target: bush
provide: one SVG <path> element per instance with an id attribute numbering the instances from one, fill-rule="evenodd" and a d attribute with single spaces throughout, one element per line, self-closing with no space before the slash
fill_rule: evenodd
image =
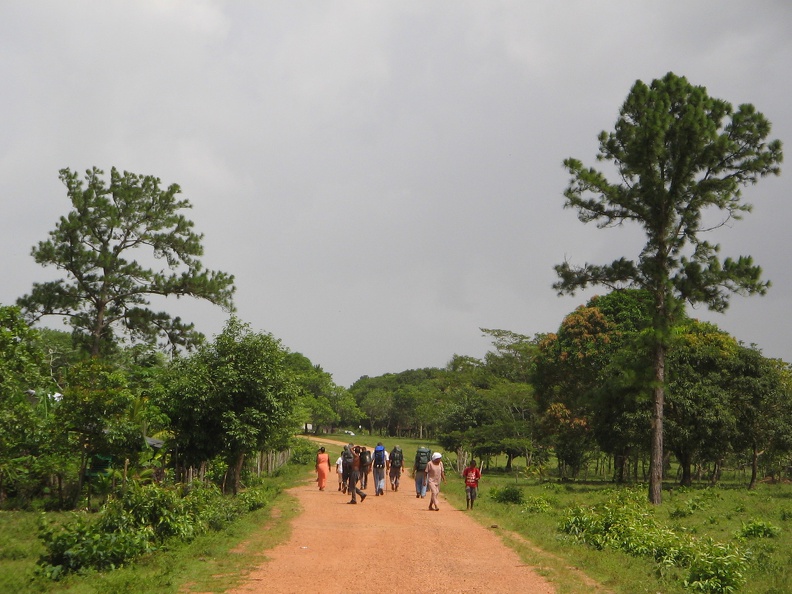
<path id="1" fill-rule="evenodd" d="M 519 486 L 513 485 L 509 485 L 502 488 L 493 488 L 489 491 L 491 496 L 496 502 L 506 504 L 517 504 L 521 505 L 524 504 L 524 495 L 523 491 Z"/>
<path id="2" fill-rule="evenodd" d="M 578 506 L 568 511 L 558 529 L 577 540 L 598 549 L 610 548 L 623 551 L 634 556 L 651 557 L 663 568 L 673 566 L 688 569 L 688 575 L 684 581 L 685 587 L 700 592 L 724 593 L 735 592 L 744 582 L 748 559 L 738 548 L 732 545 L 716 543 L 710 540 L 700 541 L 688 534 L 678 534 L 656 521 L 651 510 L 638 492 L 625 491 L 618 493 L 605 503 L 595 507 Z"/>
<path id="3" fill-rule="evenodd" d="M 529 513 L 545 513 L 551 511 L 553 504 L 547 498 L 541 497 L 530 497 L 526 502 L 523 511 Z"/>
<path id="4" fill-rule="evenodd" d="M 780 528 L 771 524 L 771 523 L 759 520 L 750 520 L 749 522 L 743 523 L 742 527 L 735 535 L 736 538 L 773 538 L 779 535 L 782 532 Z"/>
<path id="5" fill-rule="evenodd" d="M 89 521 L 85 514 L 79 514 L 69 523 L 63 526 L 56 526 L 43 522 L 40 529 L 40 535 L 47 549 L 47 553 L 39 561 L 38 573 L 55 580 L 70 572 L 91 568 L 100 570 L 111 569 L 122 566 L 128 560 L 153 550 L 151 531 L 144 530 L 108 532 L 98 529 L 96 524 Z"/>
<path id="6" fill-rule="evenodd" d="M 290 441 L 291 455 L 290 462 L 294 464 L 305 465 L 310 465 L 315 463 L 316 457 L 317 447 L 315 443 L 309 440 L 301 438 L 292 438 Z"/>
<path id="7" fill-rule="evenodd" d="M 59 527 L 42 520 L 39 533 L 47 551 L 39 560 L 38 573 L 57 580 L 66 573 L 88 569 L 104 570 L 118 567 L 141 555 L 154 550 L 170 539 L 185 541 L 209 530 L 219 531 L 243 514 L 265 506 L 274 492 L 265 488 L 251 489 L 236 497 L 223 496 L 215 485 L 195 485 L 190 489 L 131 483 L 120 496 L 111 498 L 94 518 L 77 513 L 71 521 Z"/>

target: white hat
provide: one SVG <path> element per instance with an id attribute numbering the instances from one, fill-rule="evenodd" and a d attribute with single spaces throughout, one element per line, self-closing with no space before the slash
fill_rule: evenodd
<path id="1" fill-rule="evenodd" d="M 440 452 L 436 452 L 432 454 L 432 460 L 436 460 L 442 458 L 442 454 Z"/>

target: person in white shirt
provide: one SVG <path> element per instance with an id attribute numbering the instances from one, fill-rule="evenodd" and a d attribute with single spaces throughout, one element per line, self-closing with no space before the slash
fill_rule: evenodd
<path id="1" fill-rule="evenodd" d="M 339 456 L 336 461 L 336 470 L 338 482 L 338 491 L 346 492 L 346 487 L 343 483 L 343 473 L 342 466 L 343 460 L 342 456 Z"/>

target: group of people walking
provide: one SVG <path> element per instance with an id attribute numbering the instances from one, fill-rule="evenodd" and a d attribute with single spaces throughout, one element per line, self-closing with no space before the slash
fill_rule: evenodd
<path id="1" fill-rule="evenodd" d="M 373 472 L 375 496 L 384 496 L 386 491 L 386 477 L 390 483 L 390 490 L 394 492 L 399 490 L 402 475 L 405 471 L 404 455 L 400 446 L 396 445 L 389 453 L 380 441 L 372 452 L 365 446 L 350 444 L 344 446 L 343 451 L 336 461 L 336 472 L 338 476 L 338 491 L 351 496 L 348 504 L 357 504 L 358 496 L 362 504 L 367 496 L 369 474 Z M 429 510 L 439 511 L 438 500 L 441 482 L 447 482 L 441 452 L 432 452 L 429 448 L 419 447 L 416 453 L 412 468 L 415 484 L 416 498 L 425 498 L 428 489 L 430 495 Z M 461 475 L 465 478 L 467 509 L 472 509 L 477 493 L 481 473 L 472 459 Z M 330 471 L 329 455 L 324 447 L 320 447 L 316 460 L 317 481 L 319 490 L 325 491 Z"/>

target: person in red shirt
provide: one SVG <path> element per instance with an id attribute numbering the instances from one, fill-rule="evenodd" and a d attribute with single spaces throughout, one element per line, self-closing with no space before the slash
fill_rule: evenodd
<path id="1" fill-rule="evenodd" d="M 465 486 L 467 505 L 467 509 L 472 509 L 477 495 L 478 484 L 481 477 L 481 470 L 477 467 L 475 459 L 471 459 L 468 466 L 463 471 L 462 475 L 465 480 Z"/>

